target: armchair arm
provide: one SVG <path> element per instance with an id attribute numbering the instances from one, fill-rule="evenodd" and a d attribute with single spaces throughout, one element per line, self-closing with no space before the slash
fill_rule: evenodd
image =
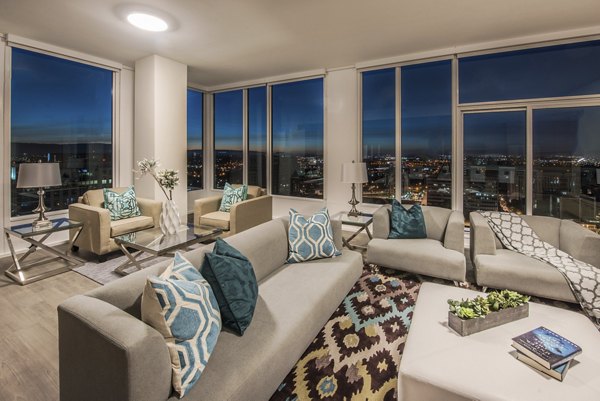
<path id="1" fill-rule="evenodd" d="M 387 239 L 389 235 L 390 229 L 390 206 L 384 205 L 375 212 L 373 216 L 373 237 L 381 239 Z"/>
<path id="2" fill-rule="evenodd" d="M 444 248 L 451 249 L 457 251 L 464 254 L 464 221 L 463 214 L 458 211 L 452 211 L 449 217 L 445 233 L 444 240 Z"/>
<path id="3" fill-rule="evenodd" d="M 496 254 L 496 246 L 495 235 L 489 226 L 485 218 L 480 214 L 476 212 L 471 212 L 469 216 L 470 222 L 470 250 L 471 260 L 474 261 L 476 255 L 483 254 L 488 254 L 492 255 Z"/>
<path id="4" fill-rule="evenodd" d="M 577 259 L 590 264 L 596 267 L 600 268 L 600 235 L 589 230 L 570 220 L 561 220 L 559 239 L 560 249 Z"/>
<path id="5" fill-rule="evenodd" d="M 167 346 L 161 334 L 143 322 L 110 304 L 84 295 L 78 295 L 67 300 L 58 307 L 60 394 L 60 401 L 101 401 L 112 400 L 135 401 L 164 401 L 169 397 L 171 386 L 171 363 Z"/>
<path id="6" fill-rule="evenodd" d="M 208 213 L 214 212 L 219 210 L 220 204 L 223 196 L 214 196 L 212 197 L 203 198 L 199 199 L 196 199 L 194 203 L 194 224 L 199 224 L 200 217 Z"/>
<path id="7" fill-rule="evenodd" d="M 86 205 L 81 203 L 69 204 L 69 218 L 73 220 L 81 222 L 84 224 L 80 234 L 74 245 L 82 247 L 82 248 L 93 252 L 99 255 L 106 253 L 110 251 L 110 215 L 107 209 Z M 71 231 L 71 238 L 75 234 Z"/>
<path id="8" fill-rule="evenodd" d="M 230 212 L 230 234 L 232 235 L 240 232 L 268 221 L 272 220 L 272 197 L 269 195 L 265 195 L 237 203 L 232 206 Z"/>
<path id="9" fill-rule="evenodd" d="M 160 217 L 162 209 L 162 203 L 159 201 L 149 199 L 141 198 L 137 198 L 137 202 L 140 209 L 142 215 L 152 217 L 154 223 L 154 227 L 159 227 Z"/>

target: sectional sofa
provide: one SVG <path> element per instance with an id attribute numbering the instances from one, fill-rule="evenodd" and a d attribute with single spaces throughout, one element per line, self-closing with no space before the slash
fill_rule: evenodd
<path id="1" fill-rule="evenodd" d="M 272 395 L 361 275 L 363 263 L 360 253 L 344 249 L 341 255 L 334 258 L 294 264 L 285 264 L 288 253 L 287 231 L 288 221 L 279 218 L 230 237 L 226 240 L 248 257 L 253 265 L 259 285 L 259 297 L 252 322 L 242 337 L 226 331 L 221 332 L 216 346 L 200 379 L 184 398 L 189 401 L 254 400 L 266 400 Z M 178 399 L 171 393 L 171 364 L 165 341 L 158 332 L 140 320 L 140 299 L 147 276 L 160 274 L 167 264 L 162 262 L 83 295 L 72 297 L 58 307 L 59 326 L 60 400 L 67 401 L 161 401 Z M 211 251 L 212 246 L 189 251 L 185 256 L 197 267 L 201 266 L 205 253 Z M 341 223 L 333 221 L 335 245 L 342 250 Z"/>

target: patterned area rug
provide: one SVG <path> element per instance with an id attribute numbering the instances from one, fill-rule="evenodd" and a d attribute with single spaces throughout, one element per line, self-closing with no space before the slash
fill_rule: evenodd
<path id="1" fill-rule="evenodd" d="M 411 323 L 412 315 L 420 286 L 420 279 L 408 274 L 386 269 L 377 274 L 365 269 L 361 277 L 272 397 L 272 401 L 329 400 L 397 400 L 396 389 L 399 362 Z"/>

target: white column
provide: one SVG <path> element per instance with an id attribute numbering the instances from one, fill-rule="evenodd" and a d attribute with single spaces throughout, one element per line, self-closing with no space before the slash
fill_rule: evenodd
<path id="1" fill-rule="evenodd" d="M 158 159 L 162 168 L 175 169 L 179 171 L 180 182 L 173 193 L 173 197 L 183 217 L 188 209 L 187 204 L 187 99 L 186 95 L 187 85 L 187 65 L 156 55 L 152 55 L 135 62 L 135 97 L 134 162 L 146 158 Z M 148 176 L 135 182 L 136 190 L 140 197 L 146 197 L 162 201 L 166 200 L 160 189 Z"/>

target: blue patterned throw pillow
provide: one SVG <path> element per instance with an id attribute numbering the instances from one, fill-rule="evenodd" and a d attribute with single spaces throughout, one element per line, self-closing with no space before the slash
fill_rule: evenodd
<path id="1" fill-rule="evenodd" d="M 133 217 L 140 216 L 141 212 L 138 206 L 134 189 L 131 185 L 126 191 L 121 194 L 106 188 L 103 189 L 104 199 L 104 208 L 108 210 L 110 215 L 111 221 L 119 220 Z"/>
<path id="2" fill-rule="evenodd" d="M 223 197 L 221 202 L 219 211 L 229 212 L 232 206 L 236 203 L 242 202 L 247 199 L 247 195 L 248 189 L 247 185 L 243 185 L 237 188 L 232 187 L 229 183 L 225 183 Z"/>
<path id="3" fill-rule="evenodd" d="M 308 219 L 291 208 L 289 212 L 290 222 L 288 232 L 289 250 L 288 263 L 297 263 L 316 259 L 327 258 L 340 255 L 341 253 L 336 247 L 334 242 L 330 216 L 326 207 L 321 210 Z"/>
<path id="4" fill-rule="evenodd" d="M 253 316 L 258 296 L 258 287 L 253 267 L 248 258 L 221 238 L 217 238 L 213 252 L 206 254 L 200 272 L 211 285 L 220 308 L 223 326 L 241 336 L 250 324 Z"/>
<path id="5" fill-rule="evenodd" d="M 221 327 L 221 318 L 217 301 L 210 286 L 197 269 L 180 254 L 176 253 L 173 261 L 159 277 L 153 276 L 148 277 L 142 298 L 142 320 L 160 332 L 166 340 L 171 359 L 172 369 L 172 386 L 181 399 L 199 379 L 217 342 Z"/>
<path id="6" fill-rule="evenodd" d="M 387 239 L 420 239 L 427 238 L 426 229 L 423 212 L 421 207 L 418 203 L 406 210 L 404 206 L 394 199 L 392 205 L 390 231 Z"/>

